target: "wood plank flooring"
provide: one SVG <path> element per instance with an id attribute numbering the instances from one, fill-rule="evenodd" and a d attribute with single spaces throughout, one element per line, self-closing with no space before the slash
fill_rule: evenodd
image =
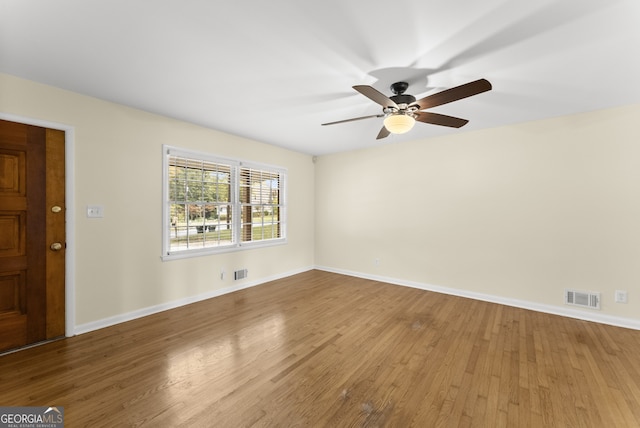
<path id="1" fill-rule="evenodd" d="M 119 325 L 0 357 L 0 406 L 63 406 L 68 427 L 298 427 L 640 427 L 640 332 L 319 271 L 312 271 Z"/>

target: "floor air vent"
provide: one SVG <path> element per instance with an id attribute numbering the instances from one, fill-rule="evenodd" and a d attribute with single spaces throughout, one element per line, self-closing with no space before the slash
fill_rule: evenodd
<path id="1" fill-rule="evenodd" d="M 248 270 L 246 269 L 242 269 L 240 270 L 234 271 L 234 280 L 238 280 L 246 278 L 248 274 Z"/>
<path id="2" fill-rule="evenodd" d="M 600 293 L 580 291 L 575 290 L 565 289 L 565 303 L 569 305 L 584 307 L 594 309 L 600 309 Z"/>

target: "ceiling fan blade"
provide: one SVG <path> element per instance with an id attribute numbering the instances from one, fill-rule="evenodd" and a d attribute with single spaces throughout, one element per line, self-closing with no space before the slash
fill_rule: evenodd
<path id="1" fill-rule="evenodd" d="M 391 134 L 390 133 L 387 129 L 387 128 L 383 126 L 378 134 L 376 138 L 378 140 L 386 137 Z"/>
<path id="2" fill-rule="evenodd" d="M 415 113 L 415 120 L 425 123 L 457 128 L 464 126 L 468 121 L 468 120 L 446 115 L 436 113 L 428 112 L 424 112 L 420 111 Z"/>
<path id="3" fill-rule="evenodd" d="M 415 102 L 414 105 L 417 104 L 421 110 L 441 105 L 485 92 L 492 89 L 491 83 L 485 79 L 480 79 L 475 81 L 452 88 L 443 91 L 438 93 L 427 96 Z"/>
<path id="4" fill-rule="evenodd" d="M 337 121 L 326 123 L 321 124 L 322 126 L 342 123 L 354 121 L 376 117 L 382 117 L 385 115 L 383 114 L 379 114 L 375 115 L 372 115 L 361 117 L 354 118 Z"/>
<path id="5" fill-rule="evenodd" d="M 392 100 L 374 88 L 370 86 L 366 85 L 357 85 L 352 87 L 354 89 L 367 97 L 377 103 L 384 107 L 389 107 L 398 108 L 398 105 Z"/>

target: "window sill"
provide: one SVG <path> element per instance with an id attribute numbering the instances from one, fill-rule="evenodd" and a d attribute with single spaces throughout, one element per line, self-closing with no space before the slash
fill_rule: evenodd
<path id="1" fill-rule="evenodd" d="M 249 242 L 231 246 L 217 247 L 202 249 L 178 251 L 173 253 L 167 254 L 161 256 L 162 261 L 168 261 L 182 259 L 215 255 L 240 251 L 246 250 L 264 248 L 288 244 L 286 238 L 282 238 L 276 240 Z"/>

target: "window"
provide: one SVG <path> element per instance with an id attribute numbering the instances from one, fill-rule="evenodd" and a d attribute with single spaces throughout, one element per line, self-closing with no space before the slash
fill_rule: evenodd
<path id="1" fill-rule="evenodd" d="M 164 146 L 164 177 L 163 258 L 174 258 L 236 250 L 246 247 L 286 243 L 285 202 L 284 194 L 286 171 L 281 168 L 216 157 L 211 155 Z"/>

